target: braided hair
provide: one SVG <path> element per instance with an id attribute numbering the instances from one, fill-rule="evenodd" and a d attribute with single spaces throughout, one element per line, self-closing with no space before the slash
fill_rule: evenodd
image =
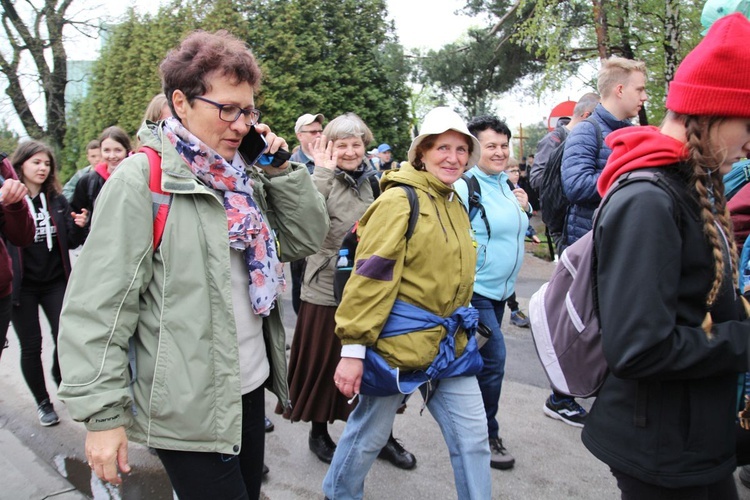
<path id="1" fill-rule="evenodd" d="M 684 119 L 689 156 L 686 161 L 691 179 L 698 197 L 704 233 L 713 249 L 714 265 L 714 279 L 710 290 L 706 298 L 706 305 L 710 308 L 716 300 L 723 280 L 725 264 L 722 239 L 728 242 L 733 278 L 733 282 L 737 282 L 737 248 L 733 237 L 732 226 L 724 194 L 724 185 L 721 175 L 715 175 L 723 161 L 722 152 L 713 150 L 709 142 L 710 130 L 724 120 L 720 117 L 712 117 L 683 115 Z M 716 225 L 721 226 L 724 236 L 720 235 Z"/>

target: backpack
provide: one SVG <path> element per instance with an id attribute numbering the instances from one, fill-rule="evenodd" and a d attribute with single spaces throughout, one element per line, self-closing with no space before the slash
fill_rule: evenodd
<path id="1" fill-rule="evenodd" d="M 333 290 L 335 299 L 338 305 L 343 297 L 344 289 L 354 266 L 354 260 L 359 241 L 357 232 L 359 221 L 358 219 L 347 232 L 337 255 L 337 261 L 334 276 Z M 406 193 L 409 203 L 410 209 L 410 213 L 405 236 L 407 243 L 413 234 L 419 214 L 419 203 L 415 188 L 404 184 L 399 184 L 398 187 L 402 188 Z"/>
<path id="2" fill-rule="evenodd" d="M 149 164 L 149 188 L 151 192 L 152 201 L 153 223 L 153 246 L 154 252 L 159 246 L 162 239 L 172 199 L 172 195 L 161 190 L 161 179 L 162 175 L 161 162 L 161 157 L 155 149 L 145 146 L 140 148 L 139 152 L 145 153 L 148 158 Z"/>
<path id="3" fill-rule="evenodd" d="M 468 210 L 469 222 L 473 221 L 474 217 L 479 213 L 483 219 L 488 235 L 488 239 L 491 235 L 490 226 L 486 214 L 486 212 L 481 202 L 481 188 L 478 180 L 474 175 L 464 174 L 461 177 L 467 185 L 468 191 Z"/>
<path id="4" fill-rule="evenodd" d="M 594 244 L 594 235 L 598 213 L 616 191 L 632 182 L 649 181 L 668 191 L 677 207 L 679 197 L 665 179 L 663 173 L 646 170 L 638 170 L 622 175 L 609 190 L 601 202 L 594 216 L 593 229 L 563 251 L 549 281 L 541 286 L 532 296 L 529 303 L 529 317 L 532 336 L 538 356 L 554 391 L 571 396 L 587 398 L 596 395 L 608 373 L 608 366 L 601 347 L 601 330 L 596 301 L 596 258 Z"/>
<path id="5" fill-rule="evenodd" d="M 564 234 L 565 224 L 568 208 L 570 204 L 563 191 L 561 173 L 562 160 L 567 136 L 551 153 L 543 174 L 540 198 L 542 213 L 542 219 L 551 234 Z M 603 144 L 601 127 L 594 117 L 590 116 L 585 121 L 592 123 L 595 127 L 597 139 L 597 155 Z"/>

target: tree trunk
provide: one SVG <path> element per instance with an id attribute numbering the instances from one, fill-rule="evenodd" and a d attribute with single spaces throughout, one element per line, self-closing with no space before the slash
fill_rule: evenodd
<path id="1" fill-rule="evenodd" d="M 65 18 L 65 13 L 74 0 L 45 0 L 41 7 L 33 11 L 34 16 L 27 25 L 17 12 L 14 0 L 0 0 L 3 11 L 3 28 L 10 48 L 0 55 L 0 72 L 7 78 L 8 84 L 5 90 L 18 116 L 28 135 L 34 138 L 46 138 L 57 151 L 61 150 L 66 132 L 65 101 L 65 90 L 67 83 L 67 57 L 63 42 L 63 28 L 72 21 Z M 23 85 L 19 78 L 20 62 L 26 51 L 34 66 L 45 103 L 45 116 L 46 128 L 36 119 L 31 111 L 30 101 L 24 92 Z"/>
<path id="2" fill-rule="evenodd" d="M 680 26 L 679 22 L 680 4 L 680 0 L 665 0 L 664 35 L 663 43 L 664 51 L 664 62 L 665 96 L 670 83 L 673 79 L 678 65 L 678 59 L 680 44 Z"/>
<path id="3" fill-rule="evenodd" d="M 596 36 L 596 41 L 599 58 L 603 60 L 608 58 L 610 54 L 608 39 L 607 22 L 607 18 L 604 6 L 605 0 L 592 0 L 594 21 Z"/>

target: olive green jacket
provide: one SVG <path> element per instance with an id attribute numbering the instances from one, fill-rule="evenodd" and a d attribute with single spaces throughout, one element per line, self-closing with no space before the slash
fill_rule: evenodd
<path id="1" fill-rule="evenodd" d="M 301 299 L 309 303 L 326 306 L 337 306 L 333 291 L 334 272 L 339 250 L 347 232 L 373 202 L 374 196 L 369 178 L 378 174 L 368 162 L 364 171 L 358 179 L 354 179 L 350 174 L 339 169 L 331 170 L 317 165 L 312 176 L 313 182 L 325 199 L 328 213 L 331 222 L 329 231 L 319 251 L 307 258 L 304 278 L 301 291 Z"/>
<path id="2" fill-rule="evenodd" d="M 85 422 L 88 430 L 104 430 L 124 426 L 132 440 L 157 448 L 236 454 L 240 451 L 242 413 L 238 342 L 233 312 L 226 214 L 220 194 L 200 183 L 168 141 L 143 128 L 138 135 L 142 143 L 162 153 L 162 190 L 174 193 L 161 244 L 154 253 L 152 199 L 148 184 L 149 166 L 145 153 L 127 158 L 107 182 L 98 199 L 91 232 L 71 275 L 61 318 L 59 353 L 63 379 L 59 394 L 75 420 Z M 316 252 L 329 228 L 323 197 L 315 189 L 305 167 L 296 163 L 277 176 L 269 177 L 253 168 L 254 197 L 277 236 L 281 260 L 290 261 Z M 275 392 L 282 404 L 287 404 L 285 337 L 279 302 L 263 321 L 263 332 L 272 373 L 265 385 Z M 128 349 L 132 338 L 136 373 L 131 377 L 128 366 Z"/>
<path id="3" fill-rule="evenodd" d="M 450 316 L 459 306 L 469 306 L 474 282 L 476 257 L 471 228 L 466 211 L 454 190 L 426 172 L 416 170 L 408 163 L 399 170 L 386 172 L 381 182 L 384 192 L 370 207 L 360 220 L 359 231 L 360 240 L 355 258 L 355 266 L 336 314 L 336 332 L 343 345 L 354 344 L 373 346 L 391 366 L 408 370 L 423 369 L 429 366 L 438 352 L 439 344 L 448 332 L 442 326 L 404 335 L 382 339 L 378 337 L 396 299 L 418 306 L 442 317 Z M 412 238 L 407 242 L 405 237 L 410 211 L 407 195 L 403 189 L 394 188 L 398 183 L 415 187 L 419 202 L 419 215 Z M 457 354 L 462 354 L 467 342 L 466 333 L 459 332 L 456 337 Z"/>

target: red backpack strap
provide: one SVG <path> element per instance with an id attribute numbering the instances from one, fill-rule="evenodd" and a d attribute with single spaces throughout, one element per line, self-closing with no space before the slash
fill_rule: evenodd
<path id="1" fill-rule="evenodd" d="M 153 247 L 155 251 L 161 242 L 164 231 L 171 202 L 171 195 L 163 191 L 161 187 L 161 179 L 162 175 L 161 162 L 161 158 L 157 151 L 147 146 L 142 146 L 139 151 L 147 155 L 149 163 L 149 188 L 151 192 L 152 200 L 153 224 Z"/>

